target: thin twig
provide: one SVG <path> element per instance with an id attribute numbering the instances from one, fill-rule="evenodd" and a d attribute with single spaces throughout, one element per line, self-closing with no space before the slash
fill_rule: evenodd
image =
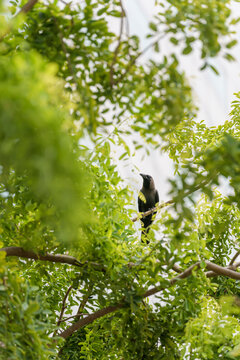
<path id="1" fill-rule="evenodd" d="M 85 315 L 85 316 L 90 314 L 84 313 L 78 313 L 80 314 L 76 314 L 68 317 L 61 320 L 61 323 L 73 318 L 79 317 Z"/>
<path id="2" fill-rule="evenodd" d="M 132 222 L 136 222 L 136 221 L 145 217 L 157 211 L 157 212 L 163 208 L 167 206 L 172 205 L 174 204 L 174 200 L 170 200 L 153 208 L 143 213 L 139 213 L 139 215 L 132 219 Z M 201 187 L 207 184 L 212 180 L 210 179 L 203 181 L 202 183 L 198 185 L 193 189 L 189 190 L 185 193 L 183 197 L 185 197 L 201 189 Z"/>
<path id="3" fill-rule="evenodd" d="M 77 88 L 78 90 L 79 88 L 79 82 L 76 76 L 76 73 L 73 67 L 72 63 L 70 59 L 70 55 L 67 50 L 67 48 L 64 41 L 64 36 L 60 28 L 56 17 L 54 16 L 53 15 L 53 19 L 58 30 L 58 35 L 60 39 L 61 43 L 61 46 L 63 51 L 65 55 L 69 70 L 71 74 L 75 84 Z"/>
<path id="4" fill-rule="evenodd" d="M 62 320 L 62 318 L 64 314 L 64 312 L 66 308 L 66 301 L 69 294 L 73 287 L 72 284 L 68 289 L 63 299 L 62 306 L 58 322 L 57 321 L 57 326 L 59 326 Z"/>
<path id="5" fill-rule="evenodd" d="M 120 31 L 118 39 L 118 43 L 115 49 L 113 59 L 110 68 L 110 86 L 113 87 L 114 83 L 113 77 L 114 71 L 114 66 L 116 62 L 118 53 L 121 45 L 121 41 L 123 30 L 123 26 L 125 14 L 125 12 L 123 8 L 122 1 L 120 0 L 121 12 L 121 16 Z"/>
<path id="6" fill-rule="evenodd" d="M 85 306 L 86 305 L 89 298 L 92 292 L 93 286 L 94 285 L 90 284 L 87 292 L 83 297 L 83 298 L 79 306 L 77 314 L 83 313 L 81 312 L 84 310 Z"/>
<path id="7" fill-rule="evenodd" d="M 233 257 L 229 264 L 229 265 L 233 265 L 236 259 L 240 254 L 240 250 L 239 249 Z"/>
<path id="8" fill-rule="evenodd" d="M 67 290 L 67 291 L 63 299 L 62 304 L 61 310 L 58 321 L 57 322 L 57 326 L 59 326 L 62 321 L 62 318 L 64 314 L 64 312 L 66 308 L 66 301 L 69 294 L 72 289 L 73 286 L 71 285 Z M 53 335 L 54 337 L 57 333 L 58 329 L 56 329 Z"/>
<path id="9" fill-rule="evenodd" d="M 163 39 L 166 34 L 165 33 L 160 36 L 153 42 L 151 43 L 139 53 L 131 59 L 126 68 L 123 74 L 118 79 L 115 83 L 115 85 L 122 81 L 131 68 L 142 55 L 144 54 L 151 48 L 156 44 L 162 39 Z"/>
<path id="10" fill-rule="evenodd" d="M 126 32 L 128 39 L 130 35 L 130 30 L 128 17 L 125 9 L 121 0 L 120 0 L 122 9 L 124 12 L 125 16 Z"/>

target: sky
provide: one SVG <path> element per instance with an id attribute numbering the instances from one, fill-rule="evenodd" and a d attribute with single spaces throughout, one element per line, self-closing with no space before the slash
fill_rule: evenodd
<path id="1" fill-rule="evenodd" d="M 193 89 L 193 95 L 194 101 L 199 108 L 198 116 L 198 120 L 204 120 L 208 126 L 215 126 L 222 123 L 229 118 L 229 113 L 231 109 L 231 102 L 235 99 L 233 94 L 240 91 L 240 71 L 239 60 L 235 62 L 229 62 L 220 57 L 213 59 L 212 63 L 218 70 L 220 74 L 218 77 L 212 70 L 199 71 L 202 64 L 198 57 L 197 50 L 187 56 L 180 55 L 180 66 L 186 73 L 187 78 Z M 165 201 L 170 199 L 168 192 L 170 187 L 167 179 L 174 176 L 172 163 L 166 154 L 160 154 L 159 151 L 151 151 L 151 157 L 146 157 L 143 160 L 141 151 L 135 156 L 129 159 L 124 166 L 120 166 L 119 170 L 122 176 L 131 189 L 137 194 L 142 184 L 142 180 L 136 168 L 138 168 L 140 172 L 152 175 L 160 194 L 160 201 Z M 148 24 L 156 13 L 155 0 L 123 0 L 123 5 L 127 14 L 130 30 L 130 34 L 137 34 L 141 40 L 142 48 L 145 48 L 151 40 L 145 38 L 148 31 Z M 233 17 L 240 16 L 240 3 L 233 3 Z M 232 52 L 236 59 L 240 59 L 240 47 L 238 44 Z M 153 57 L 157 59 L 157 54 L 150 50 L 144 58 Z M 168 44 L 166 42 L 163 45 L 165 53 L 173 49 L 167 48 Z M 118 29 L 119 24 L 115 24 L 117 33 Z M 240 26 L 237 31 L 240 35 Z"/>

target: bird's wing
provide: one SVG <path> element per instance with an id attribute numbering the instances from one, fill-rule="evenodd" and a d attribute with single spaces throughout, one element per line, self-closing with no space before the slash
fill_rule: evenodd
<path id="1" fill-rule="evenodd" d="M 159 195 L 157 190 L 156 189 L 155 196 L 155 204 L 159 202 Z"/>
<path id="2" fill-rule="evenodd" d="M 138 196 L 138 208 L 139 212 L 145 212 L 145 206 L 143 205 L 145 205 L 144 201 L 139 197 L 141 196 Z"/>

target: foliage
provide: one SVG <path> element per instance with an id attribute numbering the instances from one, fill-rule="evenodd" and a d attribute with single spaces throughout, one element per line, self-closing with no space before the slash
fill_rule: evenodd
<path id="1" fill-rule="evenodd" d="M 1 325 L 0 330 L 1 340 L 0 344 L 1 348 L 0 355 L 0 359 L 37 359 L 35 358 L 48 359 L 56 353 L 54 344 L 49 347 L 49 333 L 55 328 L 49 324 L 55 319 L 50 311 L 46 292 L 45 296 L 38 294 L 39 287 L 30 283 L 18 275 L 18 267 L 16 262 L 10 262 L 8 268 L 4 258 L 4 253 L 1 253 L 1 267 L 0 271 L 1 285 L 0 289 L 1 297 L 0 295 L 1 310 L 0 319 Z"/>
<path id="2" fill-rule="evenodd" d="M 191 87 L 181 67 L 179 52 L 188 57 L 197 46 L 203 61 L 202 72 L 207 66 L 217 73 L 210 60 L 217 55 L 232 61 L 231 49 L 236 43 L 234 32 L 239 19 L 232 16 L 230 1 L 156 1 L 156 15 L 149 25 L 149 46 L 142 50 L 139 37 L 127 33 L 127 16 L 121 1 L 91 0 L 67 2 L 61 0 L 28 2 L 14 0 L 7 9 L 1 1 L 0 38 L 0 239 L 5 251 L 0 251 L 0 359 L 153 359 L 194 359 L 239 358 L 240 338 L 238 266 L 237 257 L 232 258 L 239 249 L 240 207 L 239 167 L 240 159 L 240 93 L 236 94 L 229 120 L 217 127 L 209 127 L 195 118 L 197 111 L 191 95 Z M 141 244 L 138 227 L 132 219 L 135 214 L 135 195 L 129 185 L 120 176 L 117 166 L 143 147 L 147 151 L 146 145 L 164 150 L 174 162 L 177 174 L 171 181 L 172 208 L 160 208 L 149 234 L 150 244 Z M 140 61 L 149 47 L 156 52 L 154 59 Z M 172 47 L 169 55 L 161 46 L 163 37 Z M 111 21 L 120 22 L 120 34 L 112 31 Z M 25 13 L 18 10 L 27 4 L 33 4 Z M 227 191 L 223 191 L 222 184 L 227 184 Z M 115 149 L 120 155 L 116 162 Z M 219 265 L 213 272 L 211 265 Z"/>

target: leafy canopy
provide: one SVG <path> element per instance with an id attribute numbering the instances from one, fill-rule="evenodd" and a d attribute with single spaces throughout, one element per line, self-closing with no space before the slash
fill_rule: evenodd
<path id="1" fill-rule="evenodd" d="M 128 19 L 122 1 L 88 0 L 79 2 L 23 0 L 11 2 L 9 8 L 0 1 L 0 246 L 0 359 L 166 359 L 193 359 L 240 358 L 239 319 L 239 268 L 240 190 L 239 182 L 240 146 L 240 93 L 236 94 L 229 120 L 217 127 L 210 127 L 196 119 L 197 109 L 192 99 L 191 86 L 181 68 L 179 53 L 189 57 L 196 47 L 200 50 L 201 70 L 219 71 L 213 66 L 212 57 L 222 56 L 228 61 L 234 61 L 230 50 L 237 44 L 236 27 L 239 20 L 231 14 L 231 1 L 156 1 L 156 14 L 149 25 L 149 47 L 142 49 L 138 36 L 128 34 Z M 118 166 L 142 149 L 147 151 L 146 143 L 153 149 L 165 151 L 174 162 L 177 174 L 171 181 L 170 202 L 159 206 L 159 211 L 149 234 L 150 244 L 141 244 L 136 217 L 135 195 L 125 180 L 120 177 Z M 142 56 L 151 48 L 156 52 L 154 59 L 142 60 Z M 120 33 L 112 31 L 112 21 L 120 24 Z M 171 53 L 165 53 L 162 41 L 169 42 Z M 227 183 L 227 192 L 222 191 L 222 182 Z"/>

